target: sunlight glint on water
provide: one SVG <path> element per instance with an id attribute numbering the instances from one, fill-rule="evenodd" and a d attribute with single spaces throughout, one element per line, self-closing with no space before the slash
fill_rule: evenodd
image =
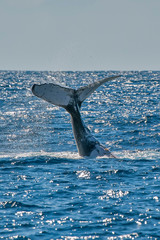
<path id="1" fill-rule="evenodd" d="M 1 82 L 0 109 L 0 220 L 0 239 L 105 239 L 160 239 L 160 155 L 159 148 L 160 136 L 159 132 L 160 122 L 160 88 L 159 84 L 160 78 L 160 72 L 83 72 L 24 72 L 0 71 Z M 64 110 L 43 101 L 32 95 L 31 88 L 34 83 L 56 82 L 70 87 L 77 88 L 102 78 L 120 73 L 123 77 L 102 86 L 82 104 L 82 115 L 85 122 L 96 138 L 116 155 L 118 159 L 108 159 L 104 157 L 93 159 L 79 157 L 74 140 L 69 116 Z"/>

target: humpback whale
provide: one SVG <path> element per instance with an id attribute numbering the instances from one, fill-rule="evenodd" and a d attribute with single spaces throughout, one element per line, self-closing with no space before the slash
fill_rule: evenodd
<path id="1" fill-rule="evenodd" d="M 78 151 L 80 156 L 85 157 L 89 157 L 106 156 L 110 158 L 115 158 L 115 156 L 105 147 L 99 143 L 86 126 L 81 117 L 80 110 L 82 102 L 94 92 L 98 87 L 104 83 L 112 80 L 121 76 L 115 76 L 107 78 L 101 80 L 80 88 L 76 90 L 71 88 L 61 86 L 56 84 L 51 83 L 39 84 L 41 85 L 35 84 L 32 87 L 32 91 L 34 95 L 50 103 L 58 106 L 63 108 L 71 115 L 71 119 L 72 127 Z"/>

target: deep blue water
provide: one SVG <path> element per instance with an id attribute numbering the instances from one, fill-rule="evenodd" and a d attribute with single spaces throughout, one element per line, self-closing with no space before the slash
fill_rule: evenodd
<path id="1" fill-rule="evenodd" d="M 160 72 L 145 71 L 141 72 L 60 72 L 0 71 L 0 239 L 63 239 L 67 240 L 86 239 L 107 239 L 111 240 L 124 239 L 160 239 L 160 130 Z M 55 82 L 75 88 L 85 85 L 108 76 L 116 75 L 122 73 L 122 77 L 102 86 L 85 101 L 82 106 L 82 115 L 86 124 L 91 130 L 96 138 L 116 155 L 117 159 L 98 158 L 92 159 L 79 158 L 74 140 L 69 115 L 63 110 L 33 96 L 31 88 L 34 83 Z"/>

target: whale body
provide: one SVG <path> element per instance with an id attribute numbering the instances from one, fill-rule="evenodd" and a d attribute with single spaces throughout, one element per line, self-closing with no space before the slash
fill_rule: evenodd
<path id="1" fill-rule="evenodd" d="M 81 117 L 80 110 L 82 102 L 94 92 L 98 87 L 104 83 L 112 80 L 121 76 L 114 76 L 112 77 L 106 78 L 88 85 L 80 88 L 76 90 L 68 87 L 63 87 L 59 85 L 51 83 L 41 84 L 40 85 L 36 84 L 33 85 L 32 90 L 33 94 L 38 97 L 52 104 L 56 105 L 65 109 L 71 116 L 72 127 L 78 151 L 80 156 L 85 157 L 89 157 L 106 156 L 112 158 L 116 157 L 106 148 L 97 141 L 90 131 L 86 126 Z"/>

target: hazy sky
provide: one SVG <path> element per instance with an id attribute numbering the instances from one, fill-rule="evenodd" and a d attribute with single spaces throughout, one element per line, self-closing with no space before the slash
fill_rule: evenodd
<path id="1" fill-rule="evenodd" d="M 74 70 L 160 70 L 160 0 L 0 0 L 0 70 Z"/>

